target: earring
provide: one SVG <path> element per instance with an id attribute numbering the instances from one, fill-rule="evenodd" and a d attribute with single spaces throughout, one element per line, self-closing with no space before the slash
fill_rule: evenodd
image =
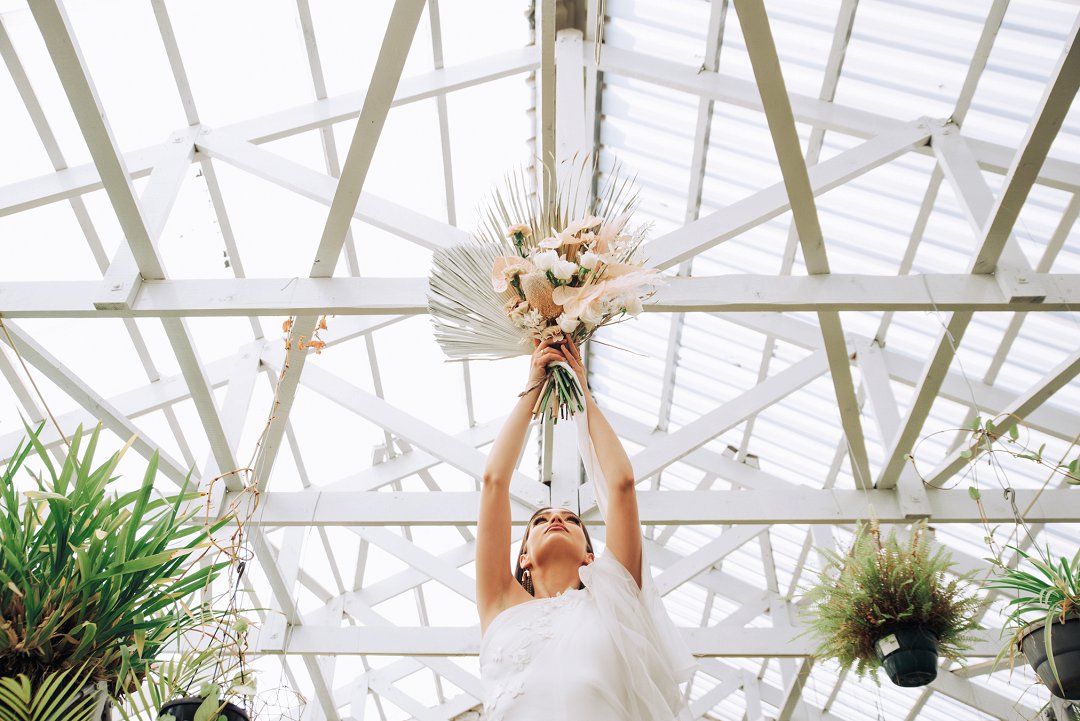
<path id="1" fill-rule="evenodd" d="M 534 590 L 530 572 L 527 568 L 523 572 L 522 580 L 522 584 L 525 589 L 530 595 L 534 595 Z"/>

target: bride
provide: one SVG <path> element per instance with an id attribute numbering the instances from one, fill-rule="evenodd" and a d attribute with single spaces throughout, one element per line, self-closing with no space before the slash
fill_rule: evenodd
<path id="1" fill-rule="evenodd" d="M 481 630 L 480 666 L 485 695 L 485 721 L 670 721 L 686 711 L 679 685 L 695 666 L 693 659 L 665 611 L 644 561 L 633 470 L 620 441 L 591 398 L 577 346 L 568 338 L 563 341 L 544 341 L 533 352 L 526 392 L 512 410 L 492 448 L 483 479 L 477 536 L 476 583 Z M 513 576 L 504 556 L 511 540 L 510 480 L 523 448 L 533 409 L 549 363 L 568 363 L 584 390 L 586 410 L 578 416 L 579 439 L 586 469 L 595 486 L 598 503 L 606 525 L 606 549 L 597 557 L 582 519 L 569 508 L 542 508 L 528 520 Z"/>

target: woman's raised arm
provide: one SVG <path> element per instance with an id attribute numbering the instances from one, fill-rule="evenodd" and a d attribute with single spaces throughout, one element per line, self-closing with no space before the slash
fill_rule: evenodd
<path id="1" fill-rule="evenodd" d="M 540 384 L 547 372 L 547 364 L 564 359 L 561 353 L 547 341 L 537 346 L 532 355 L 526 388 L 531 390 L 519 398 L 506 420 L 491 449 L 483 476 L 477 534 L 476 571 L 476 597 L 482 628 L 509 603 L 508 593 L 516 582 L 510 569 L 511 514 L 509 496 L 510 479 L 517 466 L 526 438 L 533 407 L 539 396 Z"/>
<path id="2" fill-rule="evenodd" d="M 575 372 L 584 391 L 588 422 L 588 432 L 607 488 L 606 533 L 606 546 L 634 578 L 639 588 L 642 586 L 642 537 L 632 464 L 620 440 L 609 423 L 596 404 L 586 384 L 586 376 L 579 350 L 572 340 L 568 339 L 562 349 L 563 357 Z"/>

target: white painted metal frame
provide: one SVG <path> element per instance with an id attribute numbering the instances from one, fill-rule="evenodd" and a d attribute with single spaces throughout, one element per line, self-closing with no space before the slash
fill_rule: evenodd
<path id="1" fill-rule="evenodd" d="M 712 2 L 705 65 L 697 74 L 666 61 L 608 46 L 598 66 L 579 34 L 554 34 L 554 1 L 543 1 L 540 45 L 459 67 L 443 67 L 437 0 L 397 1 L 371 85 L 364 93 L 327 97 L 308 0 L 296 2 L 316 96 L 313 103 L 221 129 L 201 126 L 164 1 L 153 0 L 153 8 L 188 123 L 159 147 L 123 154 L 116 144 L 60 1 L 29 1 L 95 163 L 69 169 L 0 19 L 0 50 L 56 172 L 0 189 L 0 216 L 67 199 L 104 275 L 100 282 L 0 283 L 0 313 L 10 318 L 123 318 L 150 384 L 110 399 L 102 397 L 15 323 L 5 321 L 23 358 L 85 409 L 60 416 L 64 427 L 99 420 L 120 436 L 137 435 L 135 450 L 147 457 L 161 448 L 140 434 L 133 418 L 162 409 L 185 458 L 162 457 L 163 474 L 178 483 L 194 464 L 173 406 L 193 400 L 212 452 L 199 474 L 204 480 L 237 468 L 236 451 L 257 376 L 289 366 L 279 390 L 280 407 L 257 461 L 256 474 L 267 501 L 252 527 L 253 541 L 285 625 L 267 622 L 258 649 L 302 660 L 319 701 L 305 719 L 360 719 L 368 691 L 422 718 L 451 718 L 475 706 L 479 680 L 441 656 L 476 653 L 476 630 L 429 627 L 421 584 L 434 580 L 471 601 L 471 580 L 459 569 L 471 560 L 476 493 L 440 493 L 428 471 L 441 462 L 477 477 L 497 423 L 451 436 L 383 400 L 372 331 L 426 310 L 423 279 L 330 278 L 343 251 L 352 277 L 360 273 L 349 224 L 358 218 L 432 250 L 466 238 L 455 225 L 446 93 L 541 68 L 542 88 L 541 157 L 565 160 L 588 148 L 600 73 L 613 73 L 693 93 L 699 101 L 685 226 L 649 244 L 654 264 L 688 275 L 693 257 L 789 210 L 810 277 L 791 277 L 788 262 L 777 276 L 679 277 L 657 295 L 650 311 L 723 313 L 725 318 L 810 351 L 804 360 L 769 376 L 764 361 L 756 387 L 677 431 L 667 433 L 682 315 L 673 318 L 658 433 L 614 417 L 620 432 L 644 446 L 634 459 L 639 478 L 651 478 L 678 461 L 707 470 L 701 491 L 640 491 L 642 521 L 653 525 L 710 524 L 731 527 L 697 551 L 682 557 L 654 540 L 649 545 L 665 595 L 693 583 L 744 605 L 747 614 L 772 606 L 775 628 L 734 630 L 733 623 L 683 631 L 718 685 L 693 704 L 698 717 L 741 687 L 750 719 L 768 702 L 782 719 L 837 716 L 809 708 L 799 694 L 813 671 L 807 641 L 794 642 L 768 550 L 770 524 L 849 524 L 874 512 L 886 523 L 927 515 L 942 524 L 980 521 L 965 492 L 926 490 L 905 471 L 904 457 L 938 397 L 1018 415 L 1031 427 L 1066 440 L 1080 427 L 1080 415 L 1045 404 L 1080 372 L 1075 352 L 1022 394 L 1005 393 L 993 384 L 1024 313 L 1073 311 L 1080 306 L 1080 277 L 1048 272 L 1080 213 L 1080 163 L 1045 157 L 1080 83 L 1076 28 L 1015 162 L 1010 147 L 964 139 L 960 129 L 1007 4 L 994 2 L 951 124 L 923 119 L 905 123 L 832 102 L 857 4 L 844 1 L 821 93 L 816 99 L 787 93 L 762 1 L 734 0 L 757 80 L 756 85 L 720 74 L 718 59 L 727 1 Z M 908 152 L 933 153 L 938 161 L 924 204 L 927 214 L 943 177 L 952 185 L 981 243 L 969 273 L 890 277 L 830 274 L 814 198 Z M 836 457 L 848 456 L 861 489 L 799 488 L 746 465 L 705 448 L 710 440 L 815 381 L 830 370 L 848 444 Z M 283 291 L 284 279 L 244 279 L 211 158 L 228 163 L 330 207 L 310 275 Z M 301 493 L 266 490 L 276 456 L 286 441 L 300 454 L 288 424 L 290 406 L 303 387 L 386 429 L 387 462 L 332 483 L 305 481 Z M 432 97 L 437 100 L 449 223 L 437 221 L 361 190 L 390 106 Z M 712 111 L 716 101 L 764 111 L 785 180 L 710 216 L 698 218 Z M 191 162 L 200 162 L 238 278 L 225 281 L 168 279 L 155 246 Z M 375 395 L 307 362 L 294 339 L 310 334 L 320 313 L 358 314 L 346 337 L 363 337 L 372 363 Z M 883 345 L 887 319 L 876 339 L 844 334 L 838 312 L 849 310 L 953 312 L 929 364 Z M 1009 237 L 1034 182 L 1074 193 L 1042 259 L 1032 268 Z M 1018 311 L 983 382 L 970 384 L 948 367 L 973 313 Z M 362 542 L 379 546 L 407 563 L 410 569 L 377 584 L 346 584 L 332 554 L 326 528 L 350 527 Z M 256 340 L 230 357 L 203 365 L 184 319 L 224 315 L 249 316 Z M 554 465 L 551 490 L 522 475 L 514 479 L 514 518 L 520 523 L 540 503 L 575 501 L 595 516 L 589 486 L 577 489 L 576 467 Z M 1023 707 L 948 670 L 930 688 L 999 718 L 1018 718 Z M 81 196 L 101 187 L 107 194 L 128 240 L 112 260 L 106 259 Z M 261 143 L 318 128 L 327 172 L 314 171 L 257 146 Z M 1019 491 L 1032 523 L 1075 522 L 1069 490 Z M 161 379 L 132 319 L 160 318 L 182 375 Z M 760 543 L 769 585 L 766 594 L 720 569 L 720 561 L 751 543 Z M 435 70 L 403 81 L 401 71 L 424 6 L 431 17 Z M 347 654 L 416 655 L 335 688 L 334 656 Z M 338 583 L 334 593 L 301 568 L 305 529 L 317 529 Z M 799 658 L 785 667 L 783 688 L 716 661 L 719 656 Z M 865 393 L 881 436 L 892 440 L 874 490 L 860 418 Z M 465 543 L 436 556 L 411 540 L 411 525 L 457 525 Z M 393 627 L 372 606 L 413 589 L 423 627 Z M 434 674 L 440 704 L 429 709 L 393 685 L 426 664 Z M 288 354 L 262 341 L 258 315 L 297 315 Z M 824 163 L 816 163 L 827 129 L 867 140 Z M 42 414 L 2 348 L 0 369 L 32 418 Z M 330 125 L 355 117 L 358 129 L 341 168 Z M 327 602 L 326 613 L 304 617 L 292 597 L 299 584 Z M 958 448 L 928 478 L 940 485 L 964 467 Z M 915 402 L 903 417 L 896 406 L 893 383 L 915 386 Z M 979 171 L 1006 172 L 1004 190 L 995 201 Z M 1013 518 L 1008 502 L 985 499 L 991 523 Z M 416 473 L 433 493 L 403 493 L 399 481 Z M 796 120 L 814 126 L 805 155 L 794 129 Z M 820 326 L 772 314 L 813 310 Z M 10 455 L 18 433 L 0 437 L 0 455 Z M 739 486 L 739 491 L 704 490 L 719 478 Z M 446 700 L 442 678 L 466 691 Z M 147 189 L 137 197 L 132 181 L 149 174 Z M 852 355 L 861 372 L 858 392 L 851 376 Z M 989 641 L 976 648 L 976 656 L 996 655 Z M 219 410 L 213 390 L 225 385 L 228 391 Z M 267 534 L 285 528 L 280 547 Z M 54 448 L 60 440 L 47 429 L 45 443 Z M 381 526 L 402 525 L 401 537 Z"/>

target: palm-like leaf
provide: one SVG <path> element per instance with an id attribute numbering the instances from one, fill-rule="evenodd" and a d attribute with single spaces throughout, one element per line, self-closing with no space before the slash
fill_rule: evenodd
<path id="1" fill-rule="evenodd" d="M 501 294 L 492 289 L 491 271 L 497 257 L 518 255 L 519 251 L 505 235 L 507 227 L 520 224 L 529 226 L 531 234 L 522 248 L 525 252 L 534 249 L 539 241 L 566 227 L 571 220 L 587 213 L 611 220 L 634 209 L 637 196 L 631 179 L 622 176 L 617 166 L 610 174 L 612 179 L 591 204 L 588 200 L 596 168 L 589 158 L 568 162 L 556 195 L 549 207 L 543 207 L 540 198 L 531 191 L 524 171 L 512 172 L 492 193 L 473 239 L 467 243 L 435 252 L 429 286 L 429 312 L 435 327 L 435 338 L 451 360 L 494 359 L 530 354 L 533 348 L 530 335 L 510 321 L 503 306 L 518 296 L 511 288 Z M 637 250 L 637 243 L 626 247 L 622 260 L 626 259 Z M 645 231 L 638 231 L 639 242 Z"/>
<path id="2" fill-rule="evenodd" d="M 71 668 L 45 675 L 36 685 L 25 675 L 0 678 L 0 721 L 97 721 L 102 694 L 88 692 L 86 688 L 90 678 L 89 668 Z"/>

